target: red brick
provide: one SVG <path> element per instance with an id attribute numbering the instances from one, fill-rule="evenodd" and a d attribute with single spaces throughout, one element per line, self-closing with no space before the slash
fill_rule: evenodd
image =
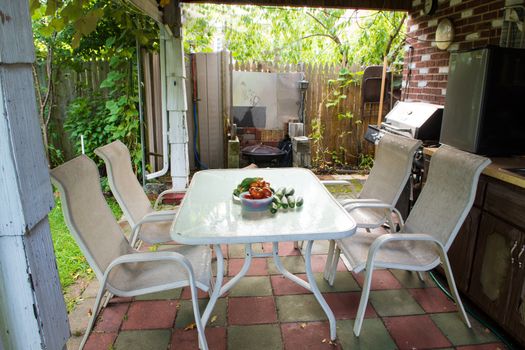
<path id="1" fill-rule="evenodd" d="M 383 318 L 383 321 L 387 329 L 397 345 L 399 349 L 441 348 L 449 347 L 452 345 L 446 337 L 441 332 L 428 315 L 424 315 L 420 316 L 413 316 L 391 317 Z"/>
<path id="2" fill-rule="evenodd" d="M 389 270 L 375 270 L 372 275 L 371 291 L 372 290 L 399 289 L 403 287 L 401 285 L 399 282 L 392 274 Z M 355 279 L 361 287 L 363 286 L 365 273 L 364 272 L 357 274 L 353 274 Z"/>
<path id="3" fill-rule="evenodd" d="M 323 296 L 333 312 L 337 320 L 338 319 L 355 319 L 360 300 L 361 292 L 344 292 L 342 293 L 324 293 Z M 376 317 L 378 316 L 370 303 L 369 302 L 365 311 L 365 318 Z"/>
<path id="4" fill-rule="evenodd" d="M 191 291 L 189 287 L 186 287 L 182 290 L 181 299 L 187 300 L 191 299 Z M 198 299 L 204 299 L 209 297 L 209 293 L 203 291 L 198 288 L 197 289 Z"/>
<path id="5" fill-rule="evenodd" d="M 177 309 L 177 302 L 168 300 L 168 301 L 161 300 L 163 301 L 137 301 L 132 303 L 127 314 L 127 318 L 122 325 L 122 330 L 138 330 L 151 329 L 172 328 L 174 323 Z"/>
<path id="6" fill-rule="evenodd" d="M 268 275 L 268 271 L 266 258 L 252 258 L 251 265 L 246 275 L 249 276 L 261 276 Z M 244 263 L 244 259 L 228 259 L 228 276 L 234 276 L 238 274 L 242 267 Z"/>
<path id="7" fill-rule="evenodd" d="M 198 335 L 196 329 L 186 331 L 183 329 L 175 329 L 172 336 L 171 345 L 171 349 L 182 350 L 191 350 L 198 349 Z M 209 327 L 205 329 L 206 340 L 210 350 L 227 350 L 226 328 L 222 327 Z"/>
<path id="8" fill-rule="evenodd" d="M 281 275 L 274 275 L 270 277 L 274 295 L 286 295 L 307 294 L 311 292 L 304 288 L 293 282 L 287 278 Z M 305 274 L 298 274 L 296 276 L 306 281 L 307 279 Z"/>
<path id="9" fill-rule="evenodd" d="M 99 316 L 95 328 L 95 332 L 117 332 L 121 325 L 123 319 L 129 307 L 129 303 L 114 303 L 109 305 L 105 308 L 103 310 Z"/>
<path id="10" fill-rule="evenodd" d="M 110 349 L 118 335 L 117 333 L 91 333 L 84 347 L 84 350 L 91 350 Z"/>
<path id="11" fill-rule="evenodd" d="M 277 323 L 277 314 L 275 304 L 273 297 L 239 297 L 237 298 L 229 298 L 228 303 L 228 319 L 230 325 L 251 325 L 256 324 Z"/>
<path id="12" fill-rule="evenodd" d="M 456 347 L 456 350 L 501 350 L 506 349 L 505 345 L 501 343 L 493 343 L 489 344 L 482 344 L 472 345 L 462 346 Z"/>
<path id="13" fill-rule="evenodd" d="M 409 292 L 427 313 L 431 313 L 448 312 L 457 311 L 456 305 L 450 300 L 447 297 L 440 289 L 436 288 L 424 288 L 420 289 L 408 289 Z"/>
<path id="14" fill-rule="evenodd" d="M 312 350 L 328 350 L 326 349 L 335 350 L 342 349 L 340 344 L 330 345 L 328 342 L 330 338 L 329 325 L 327 322 L 311 322 L 309 323 L 290 323 L 282 324 L 281 328 L 285 350 L 307 349 Z"/>
<path id="15" fill-rule="evenodd" d="M 312 255 L 311 258 L 311 262 L 312 270 L 314 273 L 319 272 L 323 272 L 326 264 L 327 259 L 327 255 Z M 341 259 L 340 259 L 337 266 L 336 271 L 347 271 L 347 269 Z"/>

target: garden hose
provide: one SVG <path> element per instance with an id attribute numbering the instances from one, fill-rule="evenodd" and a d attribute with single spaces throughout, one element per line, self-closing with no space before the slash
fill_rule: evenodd
<path id="1" fill-rule="evenodd" d="M 490 330 L 509 350 L 513 350 L 517 348 L 508 340 L 506 336 L 501 333 L 493 327 L 480 316 L 476 311 L 464 304 L 465 311 L 477 321 L 484 327 Z M 431 278 L 438 287 L 450 300 L 454 301 L 454 299 L 450 293 L 447 289 L 436 277 L 433 272 L 429 271 L 429 274 Z"/>

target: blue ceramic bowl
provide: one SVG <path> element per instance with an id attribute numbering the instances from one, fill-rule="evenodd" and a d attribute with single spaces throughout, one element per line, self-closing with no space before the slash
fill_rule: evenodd
<path id="1" fill-rule="evenodd" d="M 250 193 L 248 192 L 244 192 L 240 194 L 240 199 L 243 210 L 250 211 L 263 211 L 268 210 L 269 205 L 271 204 L 273 199 L 273 195 L 267 198 L 261 199 L 249 199 L 244 197 Z"/>

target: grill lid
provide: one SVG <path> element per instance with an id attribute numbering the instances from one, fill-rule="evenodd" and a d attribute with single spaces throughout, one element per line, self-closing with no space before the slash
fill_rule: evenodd
<path id="1" fill-rule="evenodd" d="M 382 128 L 411 137 L 423 140 L 439 140 L 443 110 L 443 106 L 422 102 L 405 102 L 399 101 L 390 112 L 386 115 L 385 120 L 382 124 Z"/>

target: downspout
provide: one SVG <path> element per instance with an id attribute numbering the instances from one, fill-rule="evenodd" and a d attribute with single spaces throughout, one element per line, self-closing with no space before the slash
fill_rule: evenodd
<path id="1" fill-rule="evenodd" d="M 146 179 L 149 180 L 168 174 L 170 157 L 169 155 L 168 132 L 168 122 L 166 82 L 166 42 L 168 34 L 162 24 L 159 24 L 160 32 L 160 38 L 159 42 L 160 50 L 161 93 L 162 127 L 163 162 L 162 169 L 152 174 L 147 174 Z"/>

